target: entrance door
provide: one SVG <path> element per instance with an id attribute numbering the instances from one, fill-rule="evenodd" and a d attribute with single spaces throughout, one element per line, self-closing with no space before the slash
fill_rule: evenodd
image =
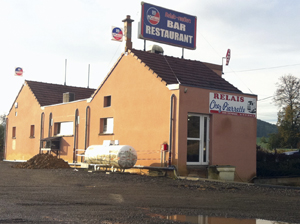
<path id="1" fill-rule="evenodd" d="M 187 148 L 187 165 L 208 165 L 209 161 L 208 162 L 209 150 L 209 116 L 205 115 L 193 114 L 188 114 L 188 121 Z"/>

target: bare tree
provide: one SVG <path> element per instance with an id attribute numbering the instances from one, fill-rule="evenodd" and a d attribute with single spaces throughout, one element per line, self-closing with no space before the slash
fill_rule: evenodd
<path id="1" fill-rule="evenodd" d="M 290 74 L 279 78 L 279 82 L 277 84 L 277 89 L 275 93 L 274 100 L 275 104 L 280 108 L 278 114 L 278 122 L 277 122 L 279 133 L 284 142 L 282 142 L 282 146 L 287 147 L 296 147 L 300 139 L 300 83 L 300 79 Z"/>
<path id="2" fill-rule="evenodd" d="M 275 104 L 281 108 L 285 108 L 289 106 L 291 110 L 295 109 L 300 107 L 300 79 L 290 74 L 286 75 L 279 78 L 279 82 L 277 84 L 276 82 L 277 89 L 274 98 Z"/>

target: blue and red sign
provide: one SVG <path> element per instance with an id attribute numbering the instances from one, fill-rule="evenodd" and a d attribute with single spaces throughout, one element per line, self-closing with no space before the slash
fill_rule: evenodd
<path id="1" fill-rule="evenodd" d="M 189 49 L 196 49 L 196 35 L 197 17 L 189 15 L 171 10 L 157 6 L 142 2 L 142 13 L 140 25 L 140 29 L 139 38 L 176 46 Z"/>
<path id="2" fill-rule="evenodd" d="M 18 76 L 22 76 L 23 74 L 23 69 L 20 67 L 16 67 L 15 70 L 15 75 Z"/>
<path id="3" fill-rule="evenodd" d="M 160 21 L 160 14 L 158 10 L 156 8 L 152 7 L 148 9 L 147 12 L 147 19 L 149 23 L 153 25 L 157 25 Z"/>
<path id="4" fill-rule="evenodd" d="M 122 42 L 123 40 L 123 32 L 121 28 L 117 27 L 112 27 L 112 40 L 118 41 Z"/>

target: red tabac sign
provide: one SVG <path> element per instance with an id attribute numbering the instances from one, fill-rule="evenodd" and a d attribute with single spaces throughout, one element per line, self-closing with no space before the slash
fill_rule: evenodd
<path id="1" fill-rule="evenodd" d="M 231 55 L 231 51 L 229 48 L 226 55 L 226 66 L 228 66 L 230 59 Z"/>

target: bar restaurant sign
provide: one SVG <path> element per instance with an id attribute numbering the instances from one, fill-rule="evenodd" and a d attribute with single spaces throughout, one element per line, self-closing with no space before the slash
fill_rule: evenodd
<path id="1" fill-rule="evenodd" d="M 234 95 L 230 95 L 221 93 L 216 93 L 210 92 L 209 99 L 209 112 L 212 113 L 223 114 L 241 116 L 252 117 L 256 117 L 257 105 L 256 99 L 254 98 L 247 97 Z"/>
<path id="2" fill-rule="evenodd" d="M 139 38 L 176 46 L 193 50 L 196 49 L 196 32 L 197 20 L 196 16 L 193 16 L 182 13 L 168 9 L 142 2 L 141 19 L 139 26 Z"/>

